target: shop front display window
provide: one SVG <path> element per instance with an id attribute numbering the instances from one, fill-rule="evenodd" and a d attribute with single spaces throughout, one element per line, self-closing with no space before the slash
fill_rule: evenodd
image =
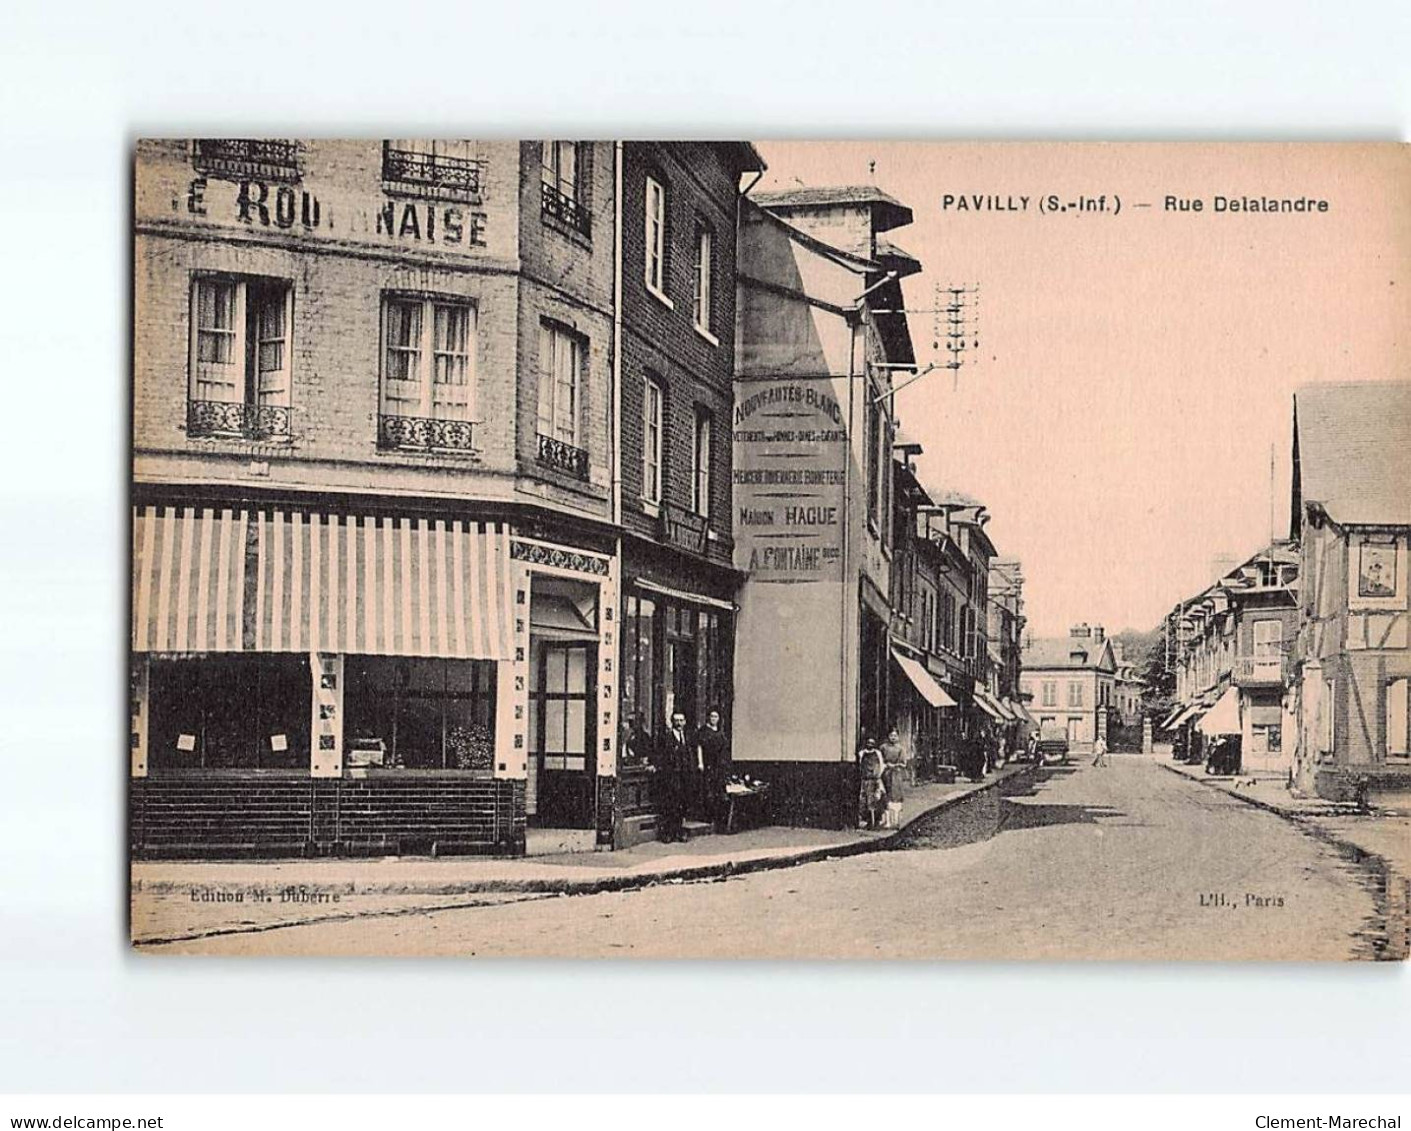
<path id="1" fill-rule="evenodd" d="M 151 714 L 149 766 L 152 773 L 199 771 L 276 770 L 308 770 L 310 763 L 309 735 L 310 729 L 311 676 L 306 655 L 262 654 L 188 657 L 151 660 L 150 685 Z"/>
<path id="2" fill-rule="evenodd" d="M 488 771 L 493 769 L 495 725 L 495 666 L 488 661 L 401 657 L 353 656 L 346 659 L 345 736 L 350 750 L 376 750 L 382 766 L 413 770 L 447 770 Z"/>

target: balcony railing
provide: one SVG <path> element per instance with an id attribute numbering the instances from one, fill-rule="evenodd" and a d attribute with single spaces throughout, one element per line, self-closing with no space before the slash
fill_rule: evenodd
<path id="1" fill-rule="evenodd" d="M 1284 686 L 1288 681 L 1288 669 L 1287 658 L 1282 655 L 1271 655 L 1267 656 L 1240 656 L 1235 659 L 1232 671 L 1233 682 L 1240 686 Z"/>
<path id="2" fill-rule="evenodd" d="M 290 412 L 289 407 L 231 402 L 193 401 L 188 402 L 186 430 L 188 436 L 202 438 L 240 438 L 256 441 L 284 440 L 290 437 Z"/>
<path id="3" fill-rule="evenodd" d="M 472 422 L 391 415 L 379 415 L 378 443 L 380 448 L 398 450 L 443 451 L 468 453 L 474 450 Z"/>
<path id="4" fill-rule="evenodd" d="M 294 141 L 277 139 L 195 139 L 193 153 L 193 165 L 197 171 L 217 176 L 237 177 L 271 181 L 290 181 L 299 179 L 298 148 Z"/>
<path id="5" fill-rule="evenodd" d="M 547 182 L 541 182 L 542 194 L 542 211 L 544 216 L 550 217 L 570 227 L 586 236 L 590 234 L 590 219 L 588 213 L 579 200 L 561 191 L 555 186 Z"/>
<path id="6" fill-rule="evenodd" d="M 588 481 L 588 451 L 540 433 L 537 437 L 537 457 L 540 464 L 581 480 Z"/>
<path id="7" fill-rule="evenodd" d="M 383 181 L 428 191 L 432 194 L 467 200 L 479 199 L 481 191 L 483 163 L 477 159 L 440 154 L 431 154 L 389 147 L 384 148 L 383 167 Z"/>

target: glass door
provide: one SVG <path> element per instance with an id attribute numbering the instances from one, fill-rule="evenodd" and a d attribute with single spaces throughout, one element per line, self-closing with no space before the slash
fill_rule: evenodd
<path id="1" fill-rule="evenodd" d="M 542 826 L 564 828 L 592 828 L 595 824 L 594 806 L 596 777 L 595 746 L 596 729 L 592 712 L 596 666 L 596 644 L 547 642 L 543 646 L 537 683 L 531 693 L 531 708 L 536 717 L 534 757 L 538 768 L 537 823 Z"/>

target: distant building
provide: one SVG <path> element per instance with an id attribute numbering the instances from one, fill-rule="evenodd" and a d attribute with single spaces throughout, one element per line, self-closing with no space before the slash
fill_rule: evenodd
<path id="1" fill-rule="evenodd" d="M 1176 665 L 1176 697 L 1181 710 L 1167 717 L 1167 730 L 1178 734 L 1180 747 L 1199 758 L 1205 741 L 1220 735 L 1240 737 L 1242 770 L 1286 773 L 1291 764 L 1294 729 L 1286 693 L 1291 673 L 1288 657 L 1298 627 L 1298 554 L 1289 543 L 1275 541 L 1172 611 L 1180 649 Z"/>
<path id="2" fill-rule="evenodd" d="M 1296 771 L 1299 787 L 1328 798 L 1348 798 L 1364 786 L 1370 793 L 1411 790 L 1411 747 L 1408 743 L 1408 715 L 1411 701 L 1411 614 L 1408 610 L 1408 560 L 1411 544 L 1411 382 L 1307 385 L 1294 400 L 1291 533 L 1297 539 L 1302 565 L 1301 623 L 1295 655 L 1299 747 Z"/>
<path id="3" fill-rule="evenodd" d="M 1084 623 L 1071 628 L 1068 637 L 1032 639 L 1022 654 L 1022 691 L 1029 696 L 1028 709 L 1041 727 L 1062 726 L 1066 732 L 1070 746 L 1075 749 L 1091 748 L 1100 732 L 1105 735 L 1112 710 L 1117 668 L 1112 646 L 1102 626 Z"/>
<path id="4" fill-rule="evenodd" d="M 1123 726 L 1129 727 L 1139 725 L 1142 718 L 1142 700 L 1147 685 L 1139 676 L 1137 663 L 1127 656 L 1121 642 L 1113 640 L 1113 653 L 1117 668 L 1114 684 L 1114 704 L 1118 718 Z"/>

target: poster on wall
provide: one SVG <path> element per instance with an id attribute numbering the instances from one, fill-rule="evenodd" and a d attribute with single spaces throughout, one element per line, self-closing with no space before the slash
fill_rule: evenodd
<path id="1" fill-rule="evenodd" d="M 846 419 L 836 397 L 833 378 L 807 380 L 789 379 L 742 382 L 737 392 L 733 421 L 736 562 L 752 581 L 784 583 L 836 581 L 841 579 L 845 490 L 848 454 Z"/>
<path id="2" fill-rule="evenodd" d="M 1397 547 L 1394 542 L 1384 543 L 1365 541 L 1360 545 L 1358 575 L 1358 596 L 1370 598 L 1387 598 L 1396 596 L 1397 574 Z"/>

